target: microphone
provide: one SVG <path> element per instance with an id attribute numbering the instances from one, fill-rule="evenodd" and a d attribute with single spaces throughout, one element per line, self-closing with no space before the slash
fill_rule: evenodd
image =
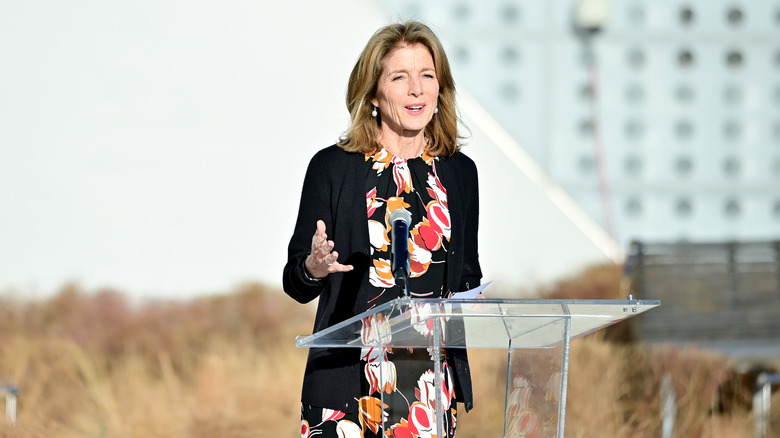
<path id="1" fill-rule="evenodd" d="M 389 216 L 389 220 L 391 228 L 391 271 L 398 285 L 404 290 L 407 296 L 409 296 L 408 285 L 409 263 L 408 238 L 409 234 L 409 227 L 411 223 L 411 214 L 405 210 L 400 208 L 391 212 Z"/>

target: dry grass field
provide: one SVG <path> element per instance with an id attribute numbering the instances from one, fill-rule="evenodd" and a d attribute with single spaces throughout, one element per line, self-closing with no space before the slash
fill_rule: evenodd
<path id="1" fill-rule="evenodd" d="M 294 336 L 310 333 L 314 307 L 295 303 L 281 292 L 251 284 L 226 295 L 175 302 L 162 302 L 133 305 L 120 293 L 113 291 L 85 291 L 68 286 L 52 299 L 39 302 L 0 296 L 0 384 L 12 383 L 19 387 L 18 419 L 14 428 L 0 417 L 0 437 L 210 438 L 295 437 L 299 435 L 299 391 L 306 351 L 294 348 Z M 750 388 L 741 383 L 728 359 L 712 353 L 694 350 L 652 348 L 631 342 L 626 326 L 619 325 L 572 342 L 566 437 L 661 437 L 660 381 L 669 374 L 679 402 L 675 437 L 753 437 L 753 418 L 750 408 Z M 501 437 L 506 370 L 505 351 L 475 349 L 471 354 L 476 395 L 476 409 L 460 415 L 458 437 Z M 620 268 L 596 267 L 541 293 L 550 298 L 619 298 Z M 772 436 L 780 436 L 780 392 L 772 397 Z"/>

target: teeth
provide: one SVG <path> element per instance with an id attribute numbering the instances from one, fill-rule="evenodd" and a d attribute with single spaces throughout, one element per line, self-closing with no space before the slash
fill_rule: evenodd
<path id="1" fill-rule="evenodd" d="M 409 107 L 408 108 L 415 111 L 422 109 L 422 106 L 411 106 Z"/>

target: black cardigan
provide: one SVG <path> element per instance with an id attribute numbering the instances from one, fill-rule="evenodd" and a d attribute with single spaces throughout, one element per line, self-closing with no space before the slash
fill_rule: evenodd
<path id="1" fill-rule="evenodd" d="M 347 152 L 334 145 L 321 150 L 311 159 L 304 180 L 298 215 L 293 235 L 288 246 L 288 261 L 283 272 L 283 286 L 286 293 L 299 302 L 306 303 L 319 297 L 313 331 L 317 332 L 367 310 L 370 254 L 366 207 L 365 181 L 370 166 L 366 165 L 364 154 Z M 459 152 L 437 162 L 437 173 L 446 189 L 451 223 L 451 237 L 447 259 L 447 273 L 445 290 L 455 292 L 477 287 L 482 276 L 478 260 L 477 241 L 479 204 L 476 166 L 470 158 Z M 303 385 L 302 403 L 312 406 L 346 410 L 359 392 L 361 379 L 359 358 L 360 350 L 356 348 L 334 349 L 311 348 L 309 352 Z M 311 282 L 304 277 L 303 264 L 311 249 L 311 241 L 316 229 L 316 220 L 324 220 L 328 239 L 334 241 L 339 263 L 353 265 L 355 270 L 345 273 L 330 274 L 320 282 Z M 474 406 L 469 367 L 465 349 L 451 349 L 447 351 L 456 372 L 456 398 L 469 410 Z"/>

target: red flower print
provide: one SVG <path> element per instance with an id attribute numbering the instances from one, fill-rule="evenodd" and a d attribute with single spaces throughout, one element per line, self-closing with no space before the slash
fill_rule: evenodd
<path id="1" fill-rule="evenodd" d="M 364 368 L 365 377 L 370 386 L 369 395 L 379 391 L 384 391 L 389 394 L 396 390 L 396 369 L 395 364 L 388 360 L 387 353 L 388 349 L 379 347 L 365 347 L 361 349 L 361 359 L 367 362 Z M 362 319 L 361 338 L 365 345 L 372 345 L 386 343 L 391 340 L 391 333 L 388 321 L 382 315 L 372 316 Z"/>
<path id="2" fill-rule="evenodd" d="M 310 434 L 310 428 L 308 423 L 306 420 L 302 420 L 301 423 L 301 438 L 309 438 Z"/>
<path id="3" fill-rule="evenodd" d="M 411 428 L 406 419 L 402 418 L 399 424 L 391 426 L 392 438 L 415 438 L 418 436 L 412 432 Z"/>
<path id="4" fill-rule="evenodd" d="M 507 438 L 540 438 L 540 424 L 541 426 L 539 413 L 532 409 L 528 408 L 525 408 L 508 420 L 507 431 Z"/>
<path id="5" fill-rule="evenodd" d="M 530 408 L 530 399 L 533 389 L 530 381 L 524 377 L 517 375 L 513 380 L 513 389 L 509 396 L 507 411 L 507 437 L 514 438 L 539 438 L 540 434 L 540 416 L 534 409 Z"/>
<path id="6" fill-rule="evenodd" d="M 451 225 L 449 211 L 445 205 L 436 201 L 431 201 L 426 206 L 426 212 L 431 224 L 442 236 L 448 240 L 450 239 L 451 231 Z"/>
<path id="7" fill-rule="evenodd" d="M 417 398 L 431 408 L 435 409 L 436 403 L 434 378 L 435 374 L 432 370 L 428 370 L 427 372 L 423 373 L 418 381 L 418 386 L 415 390 L 415 394 Z M 454 395 L 454 389 L 447 387 L 446 380 L 442 383 L 441 392 L 438 396 L 442 403 L 442 410 L 450 409 L 451 400 Z M 451 372 L 446 362 L 443 365 L 443 373 L 448 374 Z"/>
<path id="8" fill-rule="evenodd" d="M 418 223 L 410 233 L 413 240 L 416 245 L 429 251 L 436 251 L 441 247 L 442 241 L 441 231 L 438 225 L 435 226 L 425 217 L 422 222 Z"/>
<path id="9" fill-rule="evenodd" d="M 410 430 L 415 436 L 424 437 L 428 437 L 435 436 L 436 432 L 435 427 L 436 429 L 435 413 L 433 409 L 421 402 L 417 401 L 411 404 L 409 418 Z"/>
<path id="10" fill-rule="evenodd" d="M 339 420 L 345 416 L 345 413 L 341 411 L 325 408 L 323 408 L 322 417 L 322 422 L 329 421 L 335 421 Z"/>
<path id="11" fill-rule="evenodd" d="M 424 246 L 424 242 L 420 239 L 423 246 L 418 245 L 417 240 L 410 236 L 409 242 L 410 264 L 409 268 L 410 270 L 409 275 L 412 279 L 418 277 L 424 274 L 428 269 L 431 263 L 431 253 Z"/>
<path id="12" fill-rule="evenodd" d="M 367 213 L 367 217 L 371 217 L 378 207 L 379 208 L 382 204 L 382 202 L 376 199 L 377 190 L 375 186 L 373 189 L 366 193 Z"/>
<path id="13" fill-rule="evenodd" d="M 429 173 L 426 181 L 429 187 L 427 189 L 429 195 L 437 201 L 441 203 L 447 208 L 447 192 L 438 177 L 434 174 Z"/>

